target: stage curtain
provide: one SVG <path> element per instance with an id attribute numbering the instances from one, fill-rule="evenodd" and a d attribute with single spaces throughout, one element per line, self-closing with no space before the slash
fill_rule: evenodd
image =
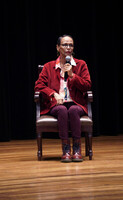
<path id="1" fill-rule="evenodd" d="M 1 53 L 1 75 L 0 94 L 1 98 L 0 102 L 1 106 L 0 117 L 0 141 L 8 141 L 12 139 L 30 139 L 36 137 L 35 128 L 35 106 L 33 98 L 34 92 L 34 83 L 38 77 L 37 66 L 39 64 L 43 64 L 51 60 L 55 60 L 57 56 L 56 53 L 56 46 L 57 38 L 63 34 L 69 34 L 73 36 L 75 43 L 75 57 L 86 61 L 91 75 L 93 85 L 92 88 L 94 96 L 93 109 L 94 131 L 95 136 L 100 134 L 111 135 L 123 134 L 122 119 L 122 114 L 123 110 L 122 101 L 122 64 L 123 31 L 123 11 L 121 3 L 119 1 L 115 2 L 110 0 L 98 2 L 96 1 L 78 1 L 74 2 L 68 1 L 33 1 L 35 0 L 9 1 L 6 0 L 1 2 L 1 10 L 0 14 L 1 22 Z"/>

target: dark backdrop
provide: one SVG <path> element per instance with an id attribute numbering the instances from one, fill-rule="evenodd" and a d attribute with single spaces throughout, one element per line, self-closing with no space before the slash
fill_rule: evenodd
<path id="1" fill-rule="evenodd" d="M 0 100 L 1 104 L 0 113 L 0 141 L 6 141 L 12 139 L 26 139 L 35 138 L 35 105 L 33 99 L 34 92 L 33 94 L 34 83 L 38 77 L 37 68 L 37 64 L 43 64 L 51 60 L 56 59 L 56 42 L 59 35 L 68 34 L 72 35 L 75 41 L 75 57 L 86 61 L 90 72 L 93 84 L 92 88 L 94 96 L 93 109 L 94 131 L 94 135 L 106 134 L 107 135 L 116 135 L 123 132 L 122 123 L 122 114 L 123 110 L 122 101 L 122 75 L 121 70 L 123 65 L 122 60 L 123 34 L 123 23 L 122 18 L 123 16 L 122 1 L 113 1 L 109 0 L 105 1 L 63 1 L 59 0 L 55 1 L 28 0 L 10 1 L 4 0 L 1 4 L 1 10 L 0 14 L 1 22 L 1 31 L 2 35 L 1 40 L 1 69 Z"/>

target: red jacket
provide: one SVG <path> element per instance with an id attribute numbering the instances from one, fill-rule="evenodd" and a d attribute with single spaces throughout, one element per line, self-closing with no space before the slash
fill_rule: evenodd
<path id="1" fill-rule="evenodd" d="M 52 97 L 52 94 L 55 92 L 59 93 L 60 85 L 60 68 L 56 69 L 55 68 L 56 61 L 52 61 L 45 64 L 41 73 L 40 72 L 38 80 L 35 83 L 35 91 L 38 91 L 42 93 L 44 101 L 42 107 L 44 108 L 41 110 L 41 114 L 45 114 L 49 112 L 52 107 L 56 105 L 57 102 L 56 101 L 54 97 Z M 91 89 L 91 84 L 90 75 L 86 64 L 85 61 L 76 59 L 74 57 L 75 63 L 76 61 L 76 66 L 72 66 L 73 69 L 74 77 L 71 79 L 68 78 L 68 86 L 71 98 L 75 103 L 83 108 L 86 113 L 88 113 L 87 108 L 86 92 Z"/>

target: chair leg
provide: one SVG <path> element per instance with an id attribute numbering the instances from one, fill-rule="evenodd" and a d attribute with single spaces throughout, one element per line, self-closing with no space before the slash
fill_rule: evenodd
<path id="1" fill-rule="evenodd" d="M 89 160 L 92 160 L 93 153 L 92 150 L 92 133 L 88 133 L 88 137 L 89 145 Z"/>
<path id="2" fill-rule="evenodd" d="M 89 156 L 89 146 L 88 133 L 85 133 L 85 156 Z"/>
<path id="3" fill-rule="evenodd" d="M 38 161 L 41 161 L 42 159 L 42 132 L 38 133 L 37 134 L 37 142 L 38 150 L 37 154 L 38 158 Z"/>

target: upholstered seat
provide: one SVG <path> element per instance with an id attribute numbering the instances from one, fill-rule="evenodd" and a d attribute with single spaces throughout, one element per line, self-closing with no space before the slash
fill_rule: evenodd
<path id="1" fill-rule="evenodd" d="M 49 132 L 50 130 L 50 133 L 52 128 L 52 131 L 57 132 L 58 132 L 58 130 L 57 119 L 55 117 L 48 115 L 42 115 L 41 117 L 37 119 L 36 123 L 37 127 L 37 131 L 40 132 L 40 131 L 44 132 L 42 131 L 47 132 L 45 131 Z M 87 130 L 92 129 L 93 123 L 92 119 L 91 119 L 87 116 L 82 116 L 80 119 L 83 133 L 84 131 L 85 133 L 87 128 L 89 129 Z M 91 128 L 90 126 L 91 124 Z"/>

